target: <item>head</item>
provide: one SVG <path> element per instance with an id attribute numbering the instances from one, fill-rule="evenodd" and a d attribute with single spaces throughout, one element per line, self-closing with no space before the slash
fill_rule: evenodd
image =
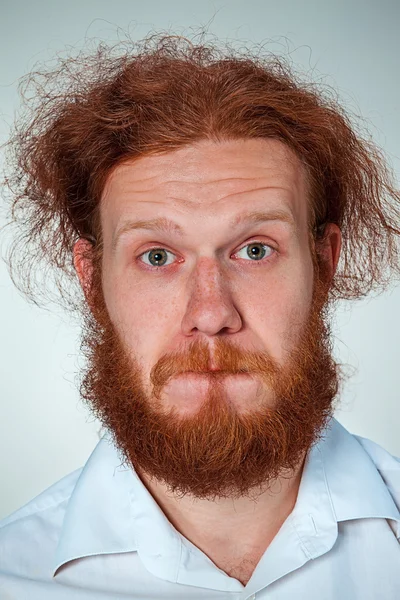
<path id="1" fill-rule="evenodd" d="M 115 167 L 103 190 L 100 213 L 103 247 L 98 262 L 90 256 L 91 248 L 84 239 L 77 240 L 74 250 L 76 268 L 96 321 L 88 324 L 86 342 L 90 366 L 81 390 L 138 471 L 167 482 L 173 492 L 201 497 L 242 495 L 273 482 L 284 471 L 289 477 L 329 417 L 338 382 L 322 312 L 340 251 L 340 229 L 329 223 L 319 254 L 324 267 L 318 270 L 310 244 L 307 199 L 309 191 L 305 171 L 295 154 L 278 140 L 240 139 L 218 142 L 203 140 L 174 151 L 140 158 Z"/>
<path id="2" fill-rule="evenodd" d="M 80 391 L 98 417 L 109 427 L 126 458 L 138 471 L 166 482 L 173 492 L 203 497 L 244 495 L 294 471 L 332 414 L 339 381 L 338 369 L 332 357 L 328 310 L 339 297 L 359 297 L 379 283 L 378 263 L 386 255 L 386 264 L 396 265 L 394 209 L 387 200 L 388 193 L 398 200 L 377 153 L 356 137 L 343 113 L 296 79 L 278 62 L 213 55 L 211 49 L 186 47 L 169 39 L 154 49 L 116 60 L 98 78 L 53 108 L 52 119 L 39 111 L 19 153 L 26 175 L 24 191 L 14 205 L 30 196 L 32 238 L 47 229 L 48 255 L 61 264 L 68 251 L 83 292 L 83 347 L 89 360 Z"/>

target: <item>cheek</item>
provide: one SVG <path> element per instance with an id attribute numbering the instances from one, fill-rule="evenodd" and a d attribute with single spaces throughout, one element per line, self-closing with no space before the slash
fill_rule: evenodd
<path id="1" fill-rule="evenodd" d="M 291 273 L 271 278 L 261 282 L 256 293 L 241 298 L 242 307 L 246 307 L 245 311 L 250 329 L 255 332 L 264 348 L 282 365 L 285 361 L 287 354 L 296 344 L 307 321 L 311 305 L 313 280 L 312 271 L 295 269 Z"/>
<path id="2" fill-rule="evenodd" d="M 164 347 L 168 341 L 170 332 L 177 322 L 179 309 L 176 299 L 177 294 L 169 294 L 167 286 L 157 285 L 150 290 L 121 278 L 110 278 L 104 277 L 103 283 L 104 295 L 110 318 L 122 337 L 126 345 L 134 354 L 136 358 L 140 357 L 144 362 L 148 362 L 157 351 L 157 348 Z"/>

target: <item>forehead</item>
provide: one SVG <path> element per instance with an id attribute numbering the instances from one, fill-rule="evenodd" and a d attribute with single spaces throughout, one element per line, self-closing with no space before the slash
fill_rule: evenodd
<path id="1" fill-rule="evenodd" d="M 216 215 L 220 212 L 238 212 L 249 209 L 249 201 L 259 208 L 266 207 L 279 208 L 286 207 L 297 222 L 306 219 L 307 186 L 305 169 L 296 154 L 282 142 L 274 139 L 249 139 L 216 142 L 204 140 L 177 150 L 126 161 L 115 168 L 106 182 L 101 201 L 101 213 L 104 222 L 114 227 L 126 216 L 131 217 L 140 212 L 150 210 L 158 212 L 164 207 L 174 207 L 188 214 Z"/>

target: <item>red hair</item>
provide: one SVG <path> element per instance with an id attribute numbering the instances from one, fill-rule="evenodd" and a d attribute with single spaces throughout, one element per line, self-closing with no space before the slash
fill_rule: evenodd
<path id="1" fill-rule="evenodd" d="M 342 230 L 343 244 L 340 262 L 330 290 L 331 299 L 355 299 L 386 286 L 390 278 L 399 273 L 399 191 L 395 189 L 391 173 L 380 150 L 356 133 L 348 115 L 330 95 L 296 76 L 283 58 L 254 56 L 190 42 L 173 36 L 151 38 L 117 56 L 110 47 L 99 46 L 95 52 L 60 62 L 55 70 L 30 75 L 24 82 L 25 93 L 33 87 L 25 118 L 18 124 L 10 141 L 10 167 L 6 182 L 10 191 L 11 221 L 18 229 L 8 256 L 12 279 L 17 287 L 35 301 L 50 297 L 46 285 L 48 267 L 54 275 L 61 297 L 70 308 L 76 304 L 76 287 L 71 290 L 70 282 L 77 279 L 72 263 L 73 243 L 81 236 L 91 240 L 95 247 L 101 248 L 101 232 L 99 226 L 99 201 L 107 177 L 113 168 L 122 161 L 149 154 L 173 150 L 202 139 L 223 140 L 239 138 L 278 138 L 294 150 L 306 168 L 310 184 L 309 230 L 316 242 L 324 235 L 324 224 L 334 222 Z"/>

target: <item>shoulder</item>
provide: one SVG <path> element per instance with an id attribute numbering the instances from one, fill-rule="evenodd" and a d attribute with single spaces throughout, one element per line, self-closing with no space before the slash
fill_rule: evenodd
<path id="1" fill-rule="evenodd" d="M 70 496 L 82 469 L 80 468 L 67 475 L 52 485 L 30 501 L 28 503 L 0 521 L 0 532 L 5 528 L 13 524 L 16 526 L 20 522 L 36 514 L 45 512 L 57 506 Z"/>
<path id="2" fill-rule="evenodd" d="M 398 508 L 400 508 L 400 458 L 392 454 L 377 443 L 367 438 L 353 434 L 353 436 L 362 447 L 374 464 L 377 470 L 385 483 L 395 502 Z"/>
<path id="3" fill-rule="evenodd" d="M 77 469 L 52 485 L 25 505 L 17 510 L 7 517 L 0 521 L 0 571 L 16 574 L 29 572 L 31 561 L 37 573 L 38 568 L 49 569 L 47 560 L 53 553 L 58 540 L 68 502 L 82 469 Z"/>
<path id="4" fill-rule="evenodd" d="M 400 458 L 392 454 L 377 443 L 367 438 L 358 435 L 352 434 L 354 438 L 358 441 L 373 461 L 378 469 L 383 471 L 388 470 L 392 470 L 400 472 Z"/>

